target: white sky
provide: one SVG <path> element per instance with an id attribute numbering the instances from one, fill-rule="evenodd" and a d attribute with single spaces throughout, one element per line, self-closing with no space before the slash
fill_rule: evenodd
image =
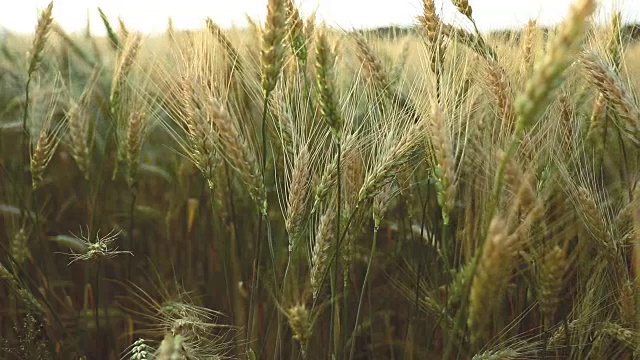
<path id="1" fill-rule="evenodd" d="M 54 5 L 54 19 L 69 31 L 78 31 L 85 27 L 88 12 L 94 33 L 104 33 L 97 10 L 100 6 L 116 27 L 118 17 L 122 17 L 129 28 L 147 32 L 160 32 L 166 29 L 168 18 L 172 16 L 175 28 L 192 28 L 202 26 L 206 17 L 210 17 L 223 27 L 235 25 L 245 26 L 245 14 L 261 21 L 265 18 L 267 0 L 55 0 Z M 344 28 L 385 26 L 390 24 L 405 25 L 415 23 L 415 17 L 421 13 L 422 5 L 421 0 L 294 0 L 299 6 L 303 16 L 307 16 L 317 9 L 317 19 Z M 529 18 L 535 18 L 545 24 L 556 23 L 568 10 L 571 0 L 469 0 L 479 27 L 482 30 L 519 26 L 523 25 Z M 5 4 L 0 12 L 0 26 L 19 32 L 32 32 L 35 26 L 39 9 L 45 8 L 50 0 L 15 0 L 8 6 L 9 0 L 0 0 Z M 602 17 L 607 15 L 614 6 L 623 11 L 625 20 L 632 21 L 640 19 L 640 0 L 600 0 Z M 435 0 L 446 19 L 454 13 L 449 0 Z"/>

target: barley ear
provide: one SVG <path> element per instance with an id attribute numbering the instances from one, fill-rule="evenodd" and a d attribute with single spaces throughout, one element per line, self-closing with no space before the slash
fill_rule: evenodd
<path id="1" fill-rule="evenodd" d="M 525 129 L 532 125 L 546 108 L 552 94 L 561 84 L 565 70 L 572 64 L 574 55 L 578 52 L 583 37 L 588 25 L 588 19 L 596 10 L 596 0 L 578 0 L 571 8 L 570 12 L 561 25 L 559 33 L 548 48 L 547 54 L 536 67 L 531 78 L 527 81 L 523 93 L 516 99 L 515 107 L 518 118 L 515 127 L 513 138 L 498 169 L 495 180 L 492 198 L 492 204 L 496 204 L 502 189 L 504 172 L 506 163 L 515 152 L 524 136 Z"/>
<path id="2" fill-rule="evenodd" d="M 501 295 L 508 281 L 511 259 L 513 250 L 509 242 L 506 224 L 501 218 L 495 217 L 491 222 L 478 264 L 472 282 L 469 297 L 468 319 L 467 319 L 473 342 L 478 345 L 489 337 L 491 328 L 493 312 L 500 303 Z"/>
<path id="3" fill-rule="evenodd" d="M 573 57 L 578 51 L 588 24 L 589 17 L 596 11 L 596 0 L 578 0 L 571 8 L 570 13 L 561 25 L 559 33 L 550 45 L 545 56 L 537 66 L 532 76 L 526 84 L 524 92 L 517 98 L 515 106 L 518 117 L 518 121 L 516 125 L 516 137 L 520 137 L 525 128 L 532 124 L 544 109 L 552 93 L 559 87 L 565 71 L 573 61 Z"/>
<path id="4" fill-rule="evenodd" d="M 469 4 L 468 0 L 452 0 L 453 5 L 454 5 L 459 12 L 464 15 L 471 20 L 472 20 L 472 8 Z"/>
<path id="5" fill-rule="evenodd" d="M 287 21 L 289 34 L 288 38 L 293 53 L 302 67 L 306 63 L 307 59 L 307 47 L 304 29 L 304 23 L 296 6 L 292 0 L 286 0 Z"/>
<path id="6" fill-rule="evenodd" d="M 311 339 L 312 325 L 312 321 L 310 312 L 304 304 L 298 304 L 287 309 L 286 316 L 293 333 L 293 338 L 299 342 L 303 357 L 304 359 L 306 356 L 306 349 L 308 341 Z"/>
<path id="7" fill-rule="evenodd" d="M 435 102 L 432 106 L 431 117 L 431 138 L 434 150 L 436 163 L 434 167 L 434 173 L 436 184 L 437 199 L 442 211 L 443 224 L 448 225 L 449 223 L 450 215 L 454 207 L 456 194 L 455 175 L 455 156 L 451 142 L 451 137 L 445 119 L 444 115 L 438 105 Z"/>
<path id="8" fill-rule="evenodd" d="M 107 33 L 107 35 L 114 50 L 118 50 L 120 47 L 120 41 L 118 36 L 114 30 L 113 29 L 108 19 L 108 18 L 101 8 L 98 8 L 98 11 Z"/>
<path id="9" fill-rule="evenodd" d="M 379 89 L 386 94 L 390 89 L 390 82 L 387 74 L 380 60 L 376 56 L 364 37 L 358 35 L 355 38 L 358 51 L 357 53 L 360 60 L 362 62 L 367 73 L 372 80 L 375 87 Z"/>
<path id="10" fill-rule="evenodd" d="M 335 56 L 330 49 L 326 36 L 324 32 L 319 32 L 316 41 L 316 81 L 321 113 L 323 120 L 327 123 L 336 139 L 341 138 L 342 121 L 342 117 L 340 113 L 335 86 L 333 70 L 335 60 Z"/>
<path id="11" fill-rule="evenodd" d="M 610 31 L 609 38 L 607 46 L 607 53 L 616 72 L 619 72 L 621 67 L 624 54 L 624 47 L 622 39 L 623 34 L 622 25 L 622 15 L 620 11 L 615 11 L 611 18 Z"/>
<path id="12" fill-rule="evenodd" d="M 184 355 L 183 345 L 184 339 L 180 334 L 175 336 L 169 333 L 167 333 L 164 338 L 159 347 L 156 353 L 155 359 L 160 360 L 173 360 L 182 359 Z"/>
<path id="13" fill-rule="evenodd" d="M 436 12 L 434 0 L 423 0 L 423 15 L 418 17 L 418 19 L 422 27 L 426 32 L 429 49 L 429 59 L 432 72 L 434 73 L 439 84 L 442 71 L 442 67 L 444 60 L 444 43 L 442 40 L 442 23 Z"/>
<path id="14" fill-rule="evenodd" d="M 31 256 L 29 248 L 27 244 L 29 237 L 24 227 L 23 227 L 15 233 L 11 242 L 11 254 L 17 263 L 21 266 L 25 263 L 27 259 Z"/>
<path id="15" fill-rule="evenodd" d="M 22 128 L 24 139 L 23 146 L 25 153 L 28 151 L 27 144 L 29 140 L 29 136 L 28 121 L 30 121 L 30 85 L 34 74 L 38 69 L 41 63 L 46 42 L 53 23 L 52 11 L 53 7 L 53 2 L 51 2 L 46 9 L 41 12 L 36 28 L 35 34 L 31 48 L 31 53 L 29 59 L 29 65 L 27 75 L 27 81 L 25 87 L 25 102 L 22 123 Z"/>
<path id="16" fill-rule="evenodd" d="M 440 31 L 441 21 L 439 17 L 436 12 L 435 4 L 433 0 L 423 0 L 423 15 L 419 16 L 418 20 L 426 32 L 429 43 L 433 44 L 437 43 L 440 35 Z"/>
<path id="17" fill-rule="evenodd" d="M 92 150 L 94 138 L 94 125 L 92 117 L 88 115 L 89 100 L 98 82 L 100 72 L 96 70 L 93 73 L 78 103 L 72 102 L 71 106 L 66 115 L 69 126 L 70 151 L 79 169 L 84 176 L 85 180 L 89 180 L 90 172 Z"/>
<path id="18" fill-rule="evenodd" d="M 312 292 L 315 301 L 318 297 L 322 289 L 323 277 L 328 267 L 329 267 L 331 246 L 333 242 L 333 237 L 335 233 L 332 225 L 335 224 L 336 213 L 335 206 L 328 206 L 326 211 L 320 218 L 316 233 L 315 242 L 312 249 L 312 266 L 310 272 L 310 280 Z"/>
<path id="19" fill-rule="evenodd" d="M 533 61 L 534 55 L 533 51 L 535 34 L 536 34 L 537 24 L 537 20 L 529 20 L 524 30 L 524 39 L 522 43 L 521 50 L 522 55 L 527 71 Z"/>
<path id="20" fill-rule="evenodd" d="M 285 226 L 289 236 L 289 251 L 292 252 L 302 234 L 303 226 L 306 216 L 309 194 L 309 186 L 311 174 L 309 169 L 310 161 L 310 155 L 307 149 L 303 148 L 296 157 L 291 176 L 287 204 L 288 204 L 285 219 Z"/>
<path id="21" fill-rule="evenodd" d="M 579 186 L 575 197 L 577 204 L 578 212 L 582 219 L 585 227 L 588 232 L 596 242 L 608 255 L 612 255 L 616 248 L 615 243 L 611 241 L 611 237 L 608 232 L 604 218 L 596 201 L 591 191 L 584 187 Z"/>
<path id="22" fill-rule="evenodd" d="M 222 45 L 224 49 L 229 62 L 234 70 L 238 72 L 242 72 L 243 68 L 241 61 L 240 56 L 238 52 L 229 38 L 225 35 L 223 31 L 211 18 L 206 18 L 206 24 L 207 28 Z"/>
<path id="23" fill-rule="evenodd" d="M 564 282 L 564 276 L 567 270 L 568 262 L 566 254 L 564 250 L 557 245 L 543 256 L 539 271 L 538 284 L 538 297 L 541 314 L 544 320 L 545 328 L 548 328 L 553 322 L 553 318 L 557 308 L 562 298 L 562 293 Z"/>
<path id="24" fill-rule="evenodd" d="M 581 57 L 581 62 L 586 72 L 588 81 L 600 91 L 600 92 L 613 107 L 620 116 L 622 123 L 617 124 L 626 136 L 636 144 L 640 144 L 640 110 L 636 102 L 624 85 L 619 77 L 611 66 L 595 55 L 591 53 L 586 53 Z"/>
<path id="25" fill-rule="evenodd" d="M 45 309 L 29 290 L 21 286 L 14 274 L 1 263 L 0 264 L 0 281 L 3 281 L 7 283 L 8 287 L 27 308 L 33 314 L 37 315 L 39 320 L 45 321 Z"/>
<path id="26" fill-rule="evenodd" d="M 111 90 L 109 98 L 110 108 L 112 117 L 117 120 L 120 115 L 121 117 L 121 107 L 122 95 L 121 93 L 126 82 L 128 76 L 132 69 L 139 50 L 141 40 L 140 36 L 135 36 L 122 51 L 119 55 L 117 65 L 112 79 Z"/>
<path id="27" fill-rule="evenodd" d="M 126 136 L 126 141 L 125 160 L 127 167 L 127 181 L 130 187 L 134 188 L 136 181 L 138 168 L 139 168 L 141 148 L 146 134 L 147 125 L 146 114 L 142 111 L 134 111 L 129 117 Z"/>
<path id="28" fill-rule="evenodd" d="M 141 338 L 137 340 L 129 347 L 131 349 L 127 352 L 126 356 L 128 356 L 130 360 L 146 360 L 150 359 L 153 355 L 154 350 L 148 345 L 146 343 L 145 339 Z"/>
<path id="29" fill-rule="evenodd" d="M 44 173 L 50 162 L 61 140 L 66 124 L 62 121 L 55 125 L 52 124 L 54 115 L 56 100 L 52 99 L 48 113 L 31 153 L 30 162 L 30 170 L 32 178 L 32 188 L 37 189 L 42 181 Z"/>
<path id="30" fill-rule="evenodd" d="M 604 118 L 607 102 L 605 97 L 602 93 L 598 93 L 594 100 L 590 118 L 589 119 L 589 127 L 586 135 L 588 140 L 592 143 L 595 150 L 597 155 L 603 153 L 605 136 L 607 129 L 607 123 Z"/>
<path id="31" fill-rule="evenodd" d="M 123 42 L 127 43 L 126 42 L 130 35 L 130 32 L 127 27 L 123 19 L 119 17 L 118 19 L 119 27 L 119 39 Z"/>
<path id="32" fill-rule="evenodd" d="M 267 17 L 266 24 L 262 39 L 261 61 L 262 69 L 261 75 L 262 77 L 262 86 L 265 96 L 274 90 L 282 69 L 284 58 L 284 41 L 286 33 L 286 10 L 284 0 L 268 0 Z"/>
<path id="33" fill-rule="evenodd" d="M 53 2 L 50 2 L 48 6 L 41 13 L 39 17 L 31 50 L 28 72 L 29 76 L 37 70 L 42 60 L 42 57 L 48 36 L 52 27 L 53 21 L 52 13 L 53 7 Z"/>

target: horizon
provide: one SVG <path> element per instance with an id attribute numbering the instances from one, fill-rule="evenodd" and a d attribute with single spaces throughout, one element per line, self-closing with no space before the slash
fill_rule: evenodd
<path id="1" fill-rule="evenodd" d="M 176 31 L 203 28 L 205 19 L 210 17 L 223 28 L 243 28 L 248 25 L 245 15 L 261 24 L 266 14 L 267 0 L 253 0 L 233 1 L 219 0 L 212 3 L 204 3 L 197 0 L 169 1 L 160 3 L 143 0 L 128 3 L 122 0 L 113 1 L 97 0 L 54 0 L 53 16 L 55 21 L 68 32 L 85 31 L 88 18 L 92 34 L 104 35 L 105 31 L 97 9 L 102 9 L 112 23 L 121 18 L 130 29 L 149 34 L 156 34 L 166 31 L 170 17 Z M 370 29 L 385 27 L 411 27 L 418 22 L 414 19 L 422 13 L 422 0 L 374 1 L 363 0 L 303 0 L 296 2 L 304 19 L 315 11 L 319 23 L 324 22 L 329 26 L 347 30 Z M 566 15 L 572 0 L 534 0 L 514 2 L 509 0 L 470 0 L 478 28 L 484 32 L 519 29 L 530 19 L 536 19 L 541 26 L 554 26 Z M 33 33 L 39 13 L 50 2 L 45 0 L 30 0 L 23 2 L 0 14 L 0 28 L 12 33 L 25 34 Z M 603 0 L 600 5 L 596 21 L 605 23 L 615 8 L 622 12 L 624 23 L 640 23 L 640 3 L 632 0 Z M 449 0 L 440 0 L 435 2 L 443 20 L 465 28 L 473 25 L 457 12 Z M 359 11 L 363 16 L 352 16 Z M 367 12 L 362 11 L 366 4 Z"/>

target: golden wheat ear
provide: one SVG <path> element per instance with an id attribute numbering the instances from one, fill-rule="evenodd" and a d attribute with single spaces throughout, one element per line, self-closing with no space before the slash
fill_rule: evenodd
<path id="1" fill-rule="evenodd" d="M 545 328 L 549 328 L 553 323 L 555 314 L 558 306 L 562 298 L 562 292 L 564 285 L 564 278 L 569 266 L 566 251 L 558 246 L 555 246 L 542 256 L 538 279 L 538 297 L 541 315 L 542 315 Z"/>
<path id="2" fill-rule="evenodd" d="M 581 63 L 585 70 L 589 82 L 598 89 L 604 98 L 612 105 L 623 121 L 617 124 L 626 136 L 636 144 L 640 144 L 640 111 L 636 102 L 623 84 L 621 79 L 616 74 L 614 69 L 599 57 L 592 53 L 585 53 L 581 58 Z"/>
<path id="3" fill-rule="evenodd" d="M 54 124 L 57 104 L 57 97 L 55 96 L 50 100 L 49 108 L 35 143 L 32 148 L 30 159 L 30 169 L 32 180 L 32 188 L 37 189 L 41 184 L 46 169 L 49 165 L 58 146 L 62 139 L 67 126 L 65 119 Z"/>
<path id="4" fill-rule="evenodd" d="M 31 54 L 29 62 L 28 73 L 30 77 L 40 66 L 47 39 L 53 24 L 53 18 L 52 14 L 53 8 L 53 2 L 50 2 L 48 6 L 41 13 L 39 17 L 31 50 Z"/>

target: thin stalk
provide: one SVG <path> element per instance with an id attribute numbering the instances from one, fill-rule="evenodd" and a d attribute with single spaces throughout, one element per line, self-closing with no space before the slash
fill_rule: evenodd
<path id="1" fill-rule="evenodd" d="M 348 229 L 357 212 L 359 209 L 360 203 L 357 203 L 346 222 L 344 229 Z M 320 279 L 319 285 L 322 286 L 328 275 L 330 270 L 329 266 L 323 273 L 322 277 Z M 340 246 L 340 245 L 346 236 L 346 231 L 342 233 L 337 245 Z M 336 249 L 331 256 L 329 262 L 337 257 L 338 253 L 338 249 Z M 317 300 L 319 297 L 313 302 L 313 307 L 317 306 Z"/>
<path id="2" fill-rule="evenodd" d="M 6 255 L 8 260 L 11 264 L 12 269 L 17 273 L 13 274 L 16 279 L 20 284 L 23 287 L 28 290 L 32 288 L 37 288 L 38 286 L 35 281 L 18 263 L 11 253 L 11 251 L 2 243 L 0 243 L 0 250 Z M 58 314 L 53 308 L 51 303 L 47 299 L 45 295 L 40 292 L 32 292 L 32 294 L 40 294 L 40 300 L 45 304 L 58 327 L 61 331 L 64 327 L 63 323 Z"/>
<path id="3" fill-rule="evenodd" d="M 231 275 L 233 284 L 238 284 L 241 278 L 241 268 L 240 270 L 241 259 L 237 258 L 237 238 L 238 234 L 233 189 L 228 165 L 225 161 L 224 165 L 230 214 L 228 220 L 228 230 L 231 234 L 230 239 L 229 254 L 228 254 L 232 261 Z M 242 324 L 244 320 L 244 313 L 242 309 L 242 304 L 237 291 L 231 292 L 232 288 L 228 288 L 229 293 L 233 298 L 233 305 L 234 323 L 238 324 Z M 213 197 L 211 201 L 212 216 L 215 214 L 213 201 Z M 239 340 L 234 338 L 238 351 L 240 348 L 237 342 Z M 223 266 L 227 266 L 226 259 Z M 213 196 L 213 192 L 211 192 L 212 198 Z"/>
<path id="4" fill-rule="evenodd" d="M 228 269 L 227 257 L 231 255 L 230 250 L 229 252 L 225 244 L 226 242 L 222 241 L 222 248 L 221 250 L 223 266 L 223 272 L 225 283 L 226 290 L 228 295 L 227 297 L 228 303 L 229 308 L 232 312 L 234 319 L 232 320 L 236 320 L 235 309 L 232 298 L 235 298 L 235 295 L 231 287 L 229 282 Z M 214 193 L 212 189 L 210 189 L 210 198 L 211 218 L 212 230 L 215 232 L 216 213 L 213 198 L 214 200 Z"/>
<path id="5" fill-rule="evenodd" d="M 356 332 L 359 321 L 365 290 L 368 286 L 372 262 L 373 258 L 374 258 L 377 244 L 377 238 L 379 226 L 379 220 L 375 220 L 375 223 L 373 231 L 373 239 L 371 247 L 370 257 L 369 257 L 362 288 L 358 304 L 358 307 L 354 326 L 351 340 L 350 359 L 353 359 L 355 350 L 355 340 Z"/>
<path id="6" fill-rule="evenodd" d="M 22 183 L 23 185 L 27 183 L 27 176 L 25 172 L 25 169 L 29 168 L 29 157 L 30 149 L 29 151 L 30 136 L 27 124 L 29 116 L 30 102 L 30 86 L 32 79 L 32 74 L 29 73 L 25 87 L 25 103 L 22 122 L 22 130 L 23 134 L 22 141 L 23 161 L 22 165 L 23 167 L 19 172 L 21 175 Z M 20 213 L 22 221 L 24 224 L 26 211 L 26 191 L 22 186 L 22 195 L 20 198 L 21 204 L 20 209 Z"/>
<path id="7" fill-rule="evenodd" d="M 421 278 L 423 274 L 424 268 L 423 270 L 424 264 L 423 259 L 426 248 L 424 241 L 424 233 L 426 222 L 427 211 L 427 207 L 429 203 L 430 197 L 430 193 L 428 190 L 424 202 L 420 201 L 422 205 L 421 212 L 420 243 L 418 253 L 418 267 L 415 286 L 416 286 L 415 296 L 414 300 L 415 306 L 413 310 L 413 315 L 410 322 L 414 325 L 418 316 L 419 310 L 419 304 L 421 285 Z M 435 326 L 431 336 L 428 340 L 427 343 L 427 349 L 431 345 L 433 334 L 435 331 Z M 410 230 L 411 234 L 413 232 Z"/>
<path id="8" fill-rule="evenodd" d="M 466 321 L 464 319 L 465 310 L 468 306 L 468 299 L 472 284 L 472 281 L 468 281 L 463 291 L 464 295 L 461 298 L 461 303 L 456 315 L 454 322 L 453 334 L 457 333 L 459 329 L 457 327 L 460 323 L 464 323 L 463 326 L 463 331 L 460 332 L 462 337 L 464 337 L 467 327 Z M 482 256 L 482 246 L 478 251 L 478 255 L 474 258 L 472 266 L 471 274 L 475 274 L 478 266 L 479 260 Z M 446 348 L 444 358 L 451 358 L 451 352 L 453 349 L 454 343 L 453 341 L 449 341 Z M 459 347 L 458 356 L 462 352 L 460 351 L 463 344 L 462 339 L 459 343 Z"/>
<path id="9" fill-rule="evenodd" d="M 130 207 L 130 217 L 128 242 L 127 250 L 133 251 L 133 244 L 134 240 L 133 238 L 134 234 L 135 218 L 135 207 L 137 196 L 137 186 L 134 184 L 131 188 L 131 193 L 132 197 Z M 127 279 L 131 280 L 132 257 L 129 255 L 127 265 Z"/>
<path id="10" fill-rule="evenodd" d="M 248 322 L 247 331 L 248 337 L 251 337 L 255 296 L 255 292 L 259 289 L 260 273 L 260 261 L 262 250 L 262 232 L 263 222 L 267 217 L 267 210 L 264 206 L 264 204 L 258 204 L 259 208 L 259 212 L 258 235 L 256 239 L 257 243 L 256 256 L 255 262 L 256 272 L 255 280 L 252 285 L 252 289 L 250 299 Z M 261 167 L 261 171 L 264 184 L 266 179 L 267 145 L 267 116 L 270 91 L 264 93 L 261 129 L 262 141 L 261 148 L 262 152 Z M 247 343 L 247 352 L 249 347 L 249 340 Z M 261 358 L 261 354 L 257 354 L 257 358 Z"/>
<path id="11" fill-rule="evenodd" d="M 100 261 L 96 262 L 96 272 L 95 274 L 96 278 L 95 280 L 96 288 L 94 300 L 94 306 L 96 329 L 96 334 L 97 338 L 100 338 L 100 324 L 99 313 L 100 287 Z"/>
<path id="12" fill-rule="evenodd" d="M 265 219 L 267 229 L 266 233 L 267 235 L 267 240 L 272 261 L 273 282 L 275 289 L 275 293 L 279 292 L 277 283 L 275 251 L 273 244 L 272 228 L 270 220 L 266 214 Z M 282 316 L 281 312 L 277 311 L 276 313 L 277 317 L 277 325 L 276 348 L 281 350 L 280 341 L 281 334 L 282 328 Z"/>
<path id="13" fill-rule="evenodd" d="M 258 230 L 256 239 L 257 243 L 256 256 L 254 263 L 255 278 L 252 284 L 247 322 L 247 337 L 249 340 L 252 336 L 252 329 L 254 314 L 254 303 L 256 300 L 256 294 L 255 294 L 259 287 L 258 287 L 260 275 L 260 269 L 259 262 L 261 255 L 262 248 L 261 243 L 263 224 L 263 217 L 260 213 L 258 224 Z M 247 341 L 247 353 L 249 353 L 249 348 L 251 341 Z M 261 354 L 256 354 L 259 359 Z"/>
<path id="14" fill-rule="evenodd" d="M 335 284 L 337 284 L 338 277 L 339 257 L 339 251 L 341 240 L 341 218 L 342 214 L 341 209 L 342 201 L 341 197 L 342 193 L 341 164 L 341 144 L 340 137 L 336 137 L 335 140 L 337 143 L 337 211 L 336 238 L 336 248 L 334 260 L 334 270 L 332 282 L 332 297 L 336 299 L 335 288 Z M 331 328 L 329 329 L 333 330 L 334 314 L 336 310 L 334 302 L 332 300 L 331 313 Z M 334 352 L 338 353 L 338 358 L 341 358 L 339 349 L 342 344 L 334 344 Z M 346 305 L 346 287 L 345 285 L 344 287 L 345 304 Z M 330 331 L 330 341 L 333 337 L 332 331 Z M 344 318 L 347 316 L 343 316 L 343 322 L 345 321 Z M 346 306 L 345 307 L 344 311 L 346 312 Z"/>

